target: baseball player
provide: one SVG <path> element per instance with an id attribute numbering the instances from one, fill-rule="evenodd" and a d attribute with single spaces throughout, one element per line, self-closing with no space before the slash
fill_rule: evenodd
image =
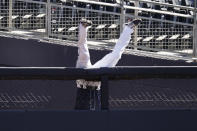
<path id="1" fill-rule="evenodd" d="M 84 19 L 83 18 L 80 22 L 79 26 L 78 51 L 78 57 L 76 65 L 77 68 L 91 68 L 110 67 L 114 67 L 118 62 L 121 58 L 122 54 L 129 43 L 131 39 L 131 35 L 134 31 L 134 27 L 138 25 L 141 23 L 141 19 L 135 19 L 132 21 L 130 21 L 126 24 L 125 25 L 123 30 L 118 41 L 117 42 L 112 52 L 103 57 L 103 58 L 94 64 L 92 65 L 90 60 L 90 56 L 87 43 L 87 35 L 88 29 L 92 24 L 92 22 L 88 20 Z M 83 80 L 81 79 L 76 81 L 78 89 L 77 90 L 77 95 L 75 105 L 75 109 L 82 110 L 95 110 L 100 109 L 100 90 L 101 82 L 89 81 Z"/>

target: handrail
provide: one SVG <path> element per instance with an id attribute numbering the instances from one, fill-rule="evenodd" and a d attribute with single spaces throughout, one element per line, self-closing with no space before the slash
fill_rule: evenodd
<path id="1" fill-rule="evenodd" d="M 192 15 L 188 15 L 177 13 L 170 12 L 168 11 L 164 11 L 152 9 L 146 8 L 135 7 L 129 6 L 123 6 L 127 9 L 131 9 L 145 11 L 155 13 L 157 13 L 169 15 L 178 16 L 188 18 L 193 18 L 193 16 Z"/>
<path id="2" fill-rule="evenodd" d="M 19 1 L 26 2 L 33 3 L 44 4 L 48 4 L 45 2 L 39 1 L 27 0 L 16 0 Z"/>
<path id="3" fill-rule="evenodd" d="M 155 18 L 149 17 L 139 16 L 137 17 L 143 19 L 148 20 L 152 20 L 160 22 L 167 22 L 173 24 L 177 24 L 182 25 L 189 26 L 193 27 L 194 25 L 195 24 L 186 23 L 174 21 L 168 20 L 165 19 L 165 20 Z M 133 18 L 135 18 L 135 16 L 130 14 L 125 14 L 125 16 Z"/>
<path id="4" fill-rule="evenodd" d="M 139 79 L 150 78 L 154 77 L 159 78 L 178 77 L 176 78 L 193 77 L 197 77 L 197 66 L 134 66 L 130 67 L 121 67 L 105 68 L 101 68 L 83 69 L 77 68 L 55 67 L 0 67 L 0 79 L 47 79 L 52 80 L 50 79 L 69 80 L 83 79 L 92 80 L 101 80 L 102 75 L 103 76 L 107 76 L 109 80 L 134 79 Z"/>
<path id="5" fill-rule="evenodd" d="M 152 1 L 144 0 L 129 0 L 132 1 L 137 1 L 142 2 L 149 3 L 157 5 L 162 5 L 170 7 L 174 7 L 183 9 L 194 10 L 195 8 L 194 7 L 190 7 L 186 6 L 176 5 L 165 3 Z"/>
<path id="6" fill-rule="evenodd" d="M 120 7 L 120 5 L 118 4 L 113 4 L 102 2 L 93 1 L 87 0 L 69 0 L 72 1 L 81 2 L 86 3 L 100 5 L 107 6 L 116 7 Z M 63 2 L 67 2 L 67 0 L 60 0 Z"/>
<path id="7" fill-rule="evenodd" d="M 96 10 L 84 8 L 78 7 L 74 7 L 65 5 L 61 5 L 53 4 L 52 2 L 51 6 L 62 7 L 70 9 L 75 9 L 85 11 L 89 11 L 99 13 L 104 13 L 114 15 L 122 15 L 119 13 L 112 12 L 106 11 Z"/>

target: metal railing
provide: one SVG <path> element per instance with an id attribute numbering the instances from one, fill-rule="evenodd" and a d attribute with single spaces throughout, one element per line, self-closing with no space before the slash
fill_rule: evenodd
<path id="1" fill-rule="evenodd" d="M 151 1 L 146 1 L 142 0 L 138 1 L 132 0 L 133 5 L 125 5 L 124 1 L 114 4 L 101 2 L 78 0 L 72 0 L 71 2 L 53 3 L 49 1 L 41 2 L 30 0 L 8 0 L 6 1 L 0 1 L 0 29 L 7 31 L 7 30 L 15 33 L 19 30 L 25 31 L 24 34 L 29 34 L 32 36 L 40 37 L 40 39 L 47 38 L 51 38 L 55 40 L 77 40 L 78 31 L 77 27 L 80 19 L 84 17 L 93 21 L 93 26 L 90 28 L 88 37 L 90 41 L 98 41 L 108 43 L 115 43 L 117 40 L 123 28 L 123 24 L 130 18 L 141 18 L 143 21 L 141 25 L 136 29 L 131 42 L 128 48 L 155 51 L 165 51 L 185 53 L 189 56 L 193 57 L 197 57 L 196 48 L 196 37 L 194 37 L 196 33 L 196 8 Z M 150 7 L 143 7 L 143 4 L 150 4 Z"/>

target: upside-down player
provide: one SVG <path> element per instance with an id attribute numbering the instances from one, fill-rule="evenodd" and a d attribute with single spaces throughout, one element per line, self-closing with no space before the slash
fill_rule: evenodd
<path id="1" fill-rule="evenodd" d="M 134 27 L 138 25 L 141 21 L 141 19 L 135 19 L 125 24 L 124 28 L 117 43 L 116 44 L 112 52 L 103 57 L 103 58 L 94 64 L 92 65 L 90 60 L 90 56 L 87 44 L 87 35 L 88 29 L 92 24 L 92 22 L 88 20 L 84 19 L 83 18 L 80 22 L 79 27 L 78 53 L 78 57 L 76 67 L 79 68 L 91 68 L 110 67 L 114 67 L 118 62 L 121 58 L 121 56 L 131 39 L 131 35 L 134 31 Z M 77 96 L 75 105 L 75 109 L 84 110 L 91 110 L 100 109 L 100 88 L 101 84 L 100 82 L 96 82 L 83 80 L 82 79 L 76 81 L 78 89 L 77 90 Z"/>

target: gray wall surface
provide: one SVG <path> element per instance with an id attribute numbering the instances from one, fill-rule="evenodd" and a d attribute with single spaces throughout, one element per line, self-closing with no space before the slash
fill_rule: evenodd
<path id="1" fill-rule="evenodd" d="M 66 46 L 54 44 L 46 43 L 39 42 L 35 40 L 25 40 L 10 38 L 0 37 L 0 65 L 17 66 L 24 66 L 45 67 L 74 67 L 77 59 L 77 47 Z M 118 64 L 120 66 L 158 66 L 162 65 L 163 66 L 188 65 L 197 65 L 197 63 L 186 63 L 183 61 L 174 61 L 157 59 L 148 57 L 144 57 L 124 54 Z M 90 50 L 91 59 L 92 63 L 94 63 L 101 58 L 106 54 L 110 52 L 107 50 Z"/>

